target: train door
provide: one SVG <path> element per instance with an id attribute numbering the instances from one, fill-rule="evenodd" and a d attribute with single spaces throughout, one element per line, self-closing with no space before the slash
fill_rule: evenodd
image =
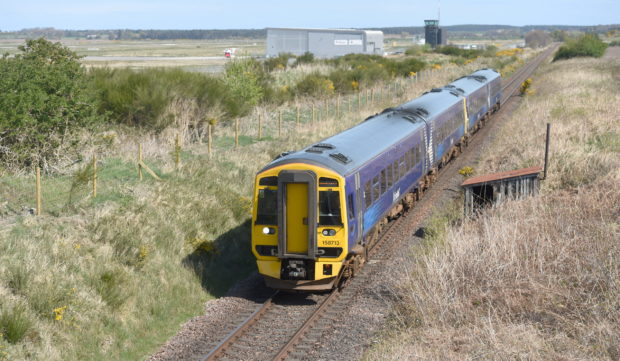
<path id="1" fill-rule="evenodd" d="M 357 238 L 362 240 L 363 234 L 363 208 L 362 206 L 364 201 L 364 197 L 363 190 L 361 187 L 360 174 L 356 172 L 355 177 L 356 203 L 356 209 L 355 207 L 356 212 L 357 224 Z"/>
<path id="2" fill-rule="evenodd" d="M 487 100 L 487 111 L 491 109 L 491 84 L 490 82 L 486 84 Z"/>
<path id="3" fill-rule="evenodd" d="M 286 186 L 286 231 L 286 252 L 290 254 L 294 253 L 301 254 L 308 254 L 308 183 L 287 183 Z"/>
<path id="4" fill-rule="evenodd" d="M 309 171 L 285 170 L 278 174 L 278 240 L 279 244 L 278 251 L 279 258 L 295 258 L 314 259 L 317 252 L 317 241 L 316 237 L 317 229 L 317 185 L 315 172 Z"/>

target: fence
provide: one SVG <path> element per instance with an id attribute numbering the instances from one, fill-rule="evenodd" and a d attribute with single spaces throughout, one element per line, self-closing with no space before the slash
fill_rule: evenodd
<path id="1" fill-rule="evenodd" d="M 361 90 L 353 94 L 335 95 L 330 98 L 301 100 L 278 107 L 260 107 L 250 116 L 220 125 L 211 121 L 204 121 L 206 129 L 202 129 L 198 141 L 206 144 L 209 160 L 216 154 L 226 154 L 230 151 L 243 151 L 243 147 L 257 142 L 294 137 L 314 136 L 319 133 L 329 135 L 349 127 L 364 119 L 369 115 L 417 96 L 435 86 L 442 85 L 457 76 L 462 75 L 472 70 L 465 67 L 454 67 L 427 70 L 406 78 L 398 79 L 391 83 Z M 197 142 L 195 135 L 180 132 L 175 135 L 173 145 L 169 147 L 158 147 L 159 155 L 151 157 L 151 161 L 145 159 L 142 143 L 135 144 L 135 155 L 130 163 L 115 159 L 99 159 L 96 153 L 86 160 L 81 160 L 82 168 L 70 175 L 43 177 L 39 168 L 35 169 L 35 177 L 29 182 L 17 177 L 0 179 L 0 193 L 5 199 L 0 202 L 0 215 L 31 213 L 37 215 L 46 214 L 57 215 L 68 209 L 77 211 L 79 205 L 90 201 L 123 200 L 132 185 L 145 181 L 146 177 L 159 181 L 166 180 L 172 172 L 182 170 L 182 145 Z M 174 165 L 169 173 L 157 168 L 155 160 L 161 160 L 165 157 Z M 114 179 L 113 186 L 102 181 Z M 206 132 L 206 142 L 203 137 Z"/>

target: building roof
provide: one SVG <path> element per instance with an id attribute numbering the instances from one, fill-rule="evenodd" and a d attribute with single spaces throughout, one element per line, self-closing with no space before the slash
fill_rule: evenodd
<path id="1" fill-rule="evenodd" d="M 374 34 L 378 35 L 384 32 L 375 30 L 351 29 L 340 29 L 318 28 L 277 28 L 269 27 L 265 30 L 274 30 L 297 31 L 310 31 L 314 32 L 345 33 L 359 33 Z"/>
<path id="2" fill-rule="evenodd" d="M 482 175 L 470 178 L 464 181 L 460 186 L 465 187 L 473 186 L 479 184 L 495 182 L 504 180 L 512 178 L 524 177 L 536 175 L 542 171 L 542 167 L 538 166 L 502 172 L 490 174 Z"/>

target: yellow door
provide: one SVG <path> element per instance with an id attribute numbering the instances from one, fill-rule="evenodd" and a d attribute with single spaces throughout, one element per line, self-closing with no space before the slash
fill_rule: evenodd
<path id="1" fill-rule="evenodd" d="M 286 237 L 287 253 L 293 253 L 308 254 L 308 249 L 308 183 L 286 183 Z"/>

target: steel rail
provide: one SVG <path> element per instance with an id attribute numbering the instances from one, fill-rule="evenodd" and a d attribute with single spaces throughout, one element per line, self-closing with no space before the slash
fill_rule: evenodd
<path id="1" fill-rule="evenodd" d="M 206 361 L 210 361 L 215 360 L 226 352 L 227 349 L 239 338 L 246 332 L 248 328 L 258 321 L 267 311 L 273 304 L 273 299 L 280 293 L 277 291 L 271 296 L 238 326 L 232 331 L 212 350 L 201 360 Z"/>

